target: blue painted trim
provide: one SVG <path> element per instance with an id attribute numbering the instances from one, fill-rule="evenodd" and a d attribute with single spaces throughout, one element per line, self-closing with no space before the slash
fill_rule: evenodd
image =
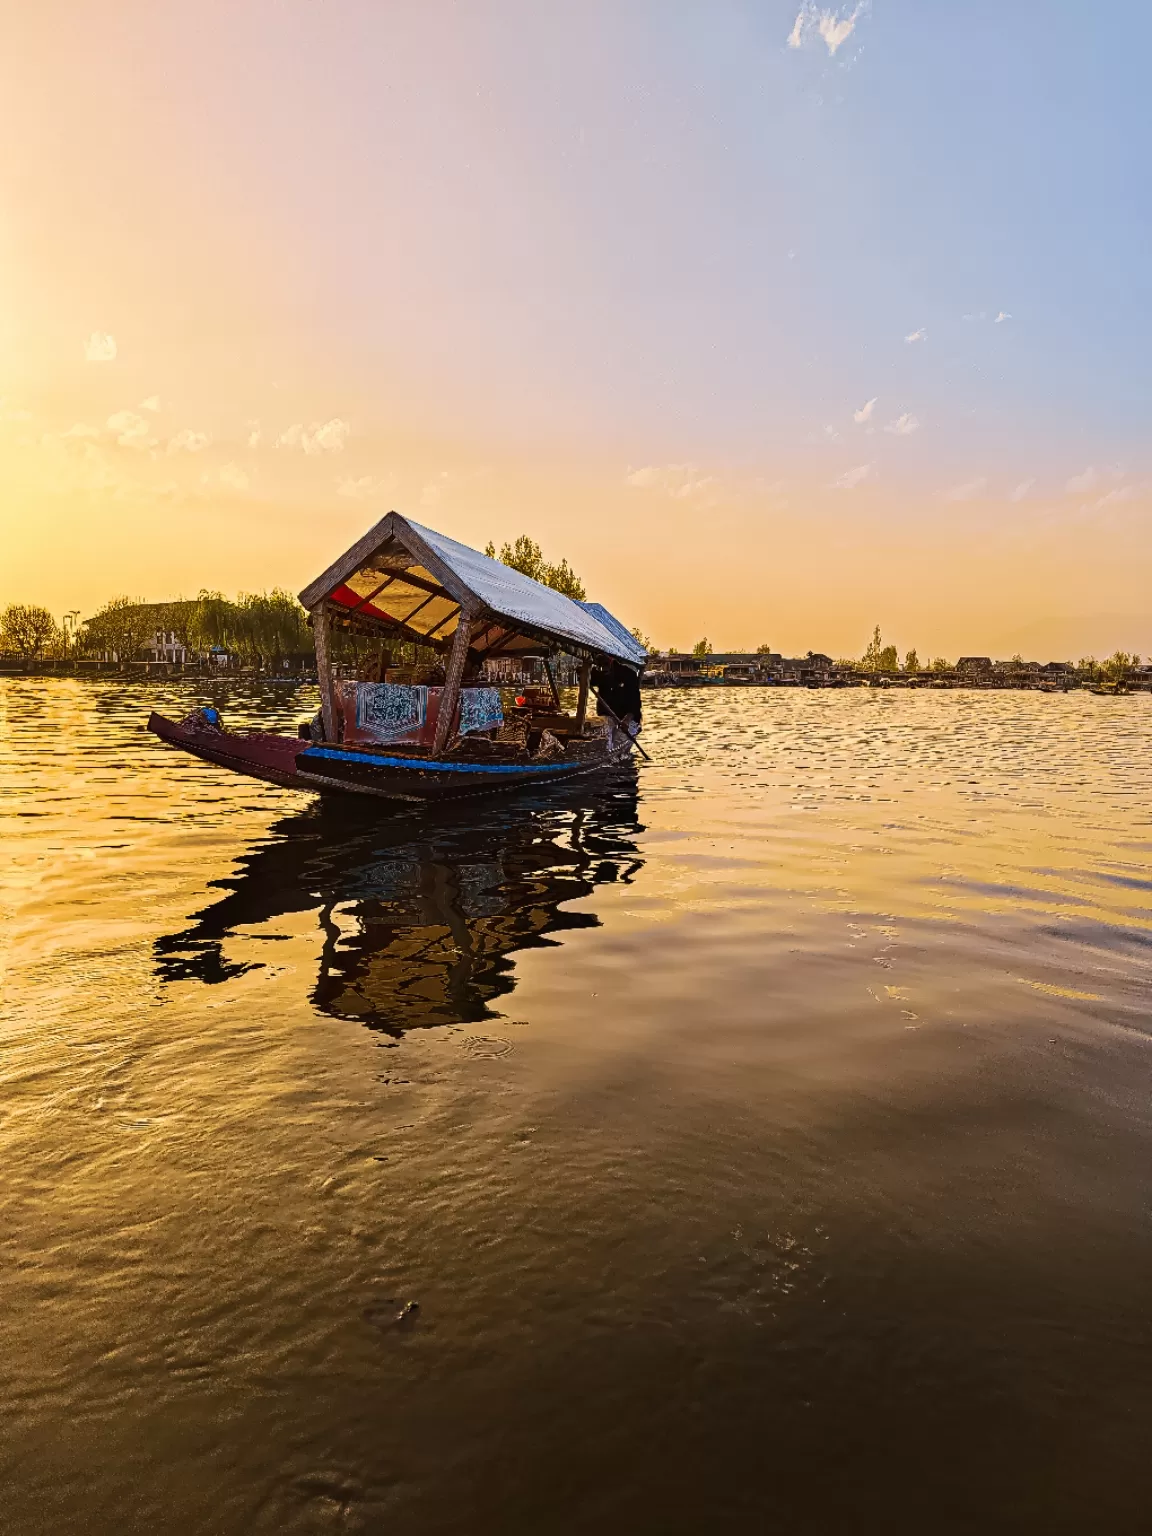
<path id="1" fill-rule="evenodd" d="M 353 753 L 322 747 L 308 747 L 298 755 L 297 762 L 319 759 L 332 760 L 395 768 L 413 768 L 439 772 L 495 774 L 552 773 L 583 766 L 577 762 L 569 761 L 556 764 L 528 764 L 520 765 L 451 763 L 402 757 L 371 756 L 365 753 Z"/>

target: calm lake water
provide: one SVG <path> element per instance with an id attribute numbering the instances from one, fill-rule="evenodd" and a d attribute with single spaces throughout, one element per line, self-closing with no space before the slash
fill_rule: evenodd
<path id="1" fill-rule="evenodd" d="M 1146 1532 L 1152 1495 L 1152 1005 L 1152 697 L 711 689 L 648 695 L 645 741 L 656 762 L 609 784 L 425 813 L 312 800 L 171 753 L 141 731 L 150 705 L 177 715 L 204 697 L 185 687 L 0 679 L 0 901 L 3 907 L 0 1476 L 6 1532 L 540 1536 L 556 1533 Z M 315 708 L 310 691 L 272 687 L 219 695 L 226 722 L 294 724 Z"/>

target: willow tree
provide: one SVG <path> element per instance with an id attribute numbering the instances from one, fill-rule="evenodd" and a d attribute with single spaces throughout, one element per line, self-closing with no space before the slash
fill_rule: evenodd
<path id="1" fill-rule="evenodd" d="M 112 655 L 122 669 L 126 661 L 134 659 L 158 628 L 156 608 L 138 599 L 121 596 L 111 600 L 82 626 L 80 633 L 80 646 L 85 651 Z"/>

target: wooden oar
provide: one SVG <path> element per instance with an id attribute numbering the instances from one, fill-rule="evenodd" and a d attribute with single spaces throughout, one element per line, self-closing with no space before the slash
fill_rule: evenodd
<path id="1" fill-rule="evenodd" d="M 620 719 L 612 709 L 603 699 L 597 690 L 593 689 L 592 692 L 609 716 L 621 730 L 631 745 L 635 747 L 648 762 L 653 761 L 650 756 L 635 738 L 626 729 Z"/>

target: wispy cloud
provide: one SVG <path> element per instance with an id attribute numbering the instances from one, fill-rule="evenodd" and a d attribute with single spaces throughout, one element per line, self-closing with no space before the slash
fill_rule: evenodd
<path id="1" fill-rule="evenodd" d="M 242 492 L 249 488 L 250 481 L 247 472 L 240 466 L 233 462 L 227 462 L 220 466 L 218 472 L 219 482 L 228 489 Z"/>
<path id="2" fill-rule="evenodd" d="M 904 337 L 906 343 L 916 343 L 925 340 L 928 334 L 926 328 L 921 327 Z"/>
<path id="3" fill-rule="evenodd" d="M 167 444 L 167 452 L 171 454 L 180 452 L 197 453 L 207 447 L 211 440 L 208 434 L 185 428 L 180 430 L 170 438 Z"/>
<path id="4" fill-rule="evenodd" d="M 965 502 L 975 499 L 984 494 L 988 487 L 987 477 L 978 477 L 970 481 L 956 486 L 946 492 L 946 499 L 955 502 Z"/>
<path id="5" fill-rule="evenodd" d="M 853 413 L 853 418 L 854 422 L 861 425 L 865 424 L 871 420 L 878 397 L 873 397 Z"/>
<path id="6" fill-rule="evenodd" d="M 98 439 L 101 435 L 99 429 L 86 423 L 76 423 L 60 434 L 61 439 L 75 441 L 88 441 Z"/>
<path id="7" fill-rule="evenodd" d="M 117 345 L 114 337 L 110 334 L 96 331 L 91 334 L 85 346 L 85 359 L 90 362 L 109 362 L 115 359 L 117 355 Z"/>
<path id="8" fill-rule="evenodd" d="M 395 477 L 366 475 L 359 477 L 346 477 L 337 480 L 337 495 L 351 499 L 364 499 L 372 496 L 390 494 L 396 487 Z"/>
<path id="9" fill-rule="evenodd" d="M 161 408 L 161 401 L 159 396 L 152 395 L 139 402 L 139 409 L 146 410 L 153 413 L 158 413 Z"/>
<path id="10" fill-rule="evenodd" d="M 1014 488 L 1010 495 L 1009 500 L 1014 503 L 1018 503 L 1024 500 L 1036 483 L 1035 476 L 1021 482 Z"/>
<path id="11" fill-rule="evenodd" d="M 1109 506 L 1122 504 L 1132 500 L 1135 493 L 1135 488 L 1131 486 L 1119 486 L 1105 494 L 1092 504 L 1089 510 L 1095 512 L 1103 510 Z"/>
<path id="12" fill-rule="evenodd" d="M 249 422 L 249 428 L 247 440 L 247 444 L 250 449 L 255 449 L 259 447 L 263 439 L 262 433 L 259 421 L 255 420 Z"/>
<path id="13" fill-rule="evenodd" d="M 1085 493 L 1094 489 L 1100 478 L 1094 467 L 1089 466 L 1084 472 L 1068 479 L 1065 488 L 1067 494 Z"/>
<path id="14" fill-rule="evenodd" d="M 1002 310 L 1001 309 L 996 316 L 993 323 L 1000 324 L 1012 318 L 1011 314 Z"/>
<path id="15" fill-rule="evenodd" d="M 645 466 L 630 472 L 625 478 L 625 483 L 637 489 L 656 490 L 675 499 L 687 499 L 705 491 L 715 483 L 715 477 L 702 475 L 699 466 L 689 463 L 660 466 Z"/>
<path id="16" fill-rule="evenodd" d="M 810 0 L 803 1 L 787 40 L 788 46 L 795 49 L 802 47 L 807 38 L 814 36 L 823 41 L 830 56 L 835 54 L 854 32 L 857 21 L 868 14 L 869 6 L 868 0 L 861 0 L 851 12 L 820 8 Z"/>
<path id="17" fill-rule="evenodd" d="M 277 447 L 295 448 L 299 447 L 310 456 L 328 452 L 335 453 L 342 451 L 351 432 L 350 424 L 339 418 L 334 418 L 323 424 L 313 423 L 308 429 L 301 423 L 292 424 L 277 440 Z"/>
<path id="18" fill-rule="evenodd" d="M 855 467 L 847 471 L 832 483 L 832 488 L 844 490 L 853 490 L 871 475 L 873 464 L 867 463 Z"/>
<path id="19" fill-rule="evenodd" d="M 107 420 L 106 426 L 115 436 L 117 442 L 120 446 L 136 449 L 146 449 L 155 445 L 151 424 L 133 411 L 121 410 L 111 415 Z"/>
<path id="20" fill-rule="evenodd" d="M 919 429 L 920 423 L 917 417 L 909 413 L 905 413 L 886 425 L 884 429 L 887 433 L 903 436 L 911 435 Z"/>

